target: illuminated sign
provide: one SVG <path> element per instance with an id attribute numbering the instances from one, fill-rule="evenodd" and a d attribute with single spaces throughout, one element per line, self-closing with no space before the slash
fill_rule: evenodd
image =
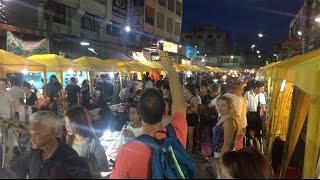
<path id="1" fill-rule="evenodd" d="M 179 52 L 178 51 L 178 45 L 170 42 L 164 41 L 163 44 L 163 51 L 175 53 Z"/>
<path id="2" fill-rule="evenodd" d="M 197 49 L 189 45 L 187 45 L 186 48 L 186 57 L 188 58 L 195 59 L 197 56 Z"/>

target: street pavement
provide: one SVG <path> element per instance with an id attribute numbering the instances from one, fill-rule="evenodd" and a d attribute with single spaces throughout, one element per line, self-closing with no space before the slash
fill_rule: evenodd
<path id="1" fill-rule="evenodd" d="M 210 163 L 209 165 L 208 161 L 206 161 L 204 156 L 201 155 L 201 152 L 197 151 L 195 151 L 191 156 L 195 162 L 196 166 L 196 179 L 217 179 L 217 177 L 213 163 Z"/>

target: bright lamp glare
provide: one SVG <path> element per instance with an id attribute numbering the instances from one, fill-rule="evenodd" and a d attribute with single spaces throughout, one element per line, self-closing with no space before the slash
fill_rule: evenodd
<path id="1" fill-rule="evenodd" d="M 28 74 L 28 70 L 27 69 L 23 69 L 22 71 L 21 69 L 21 73 L 25 75 Z"/>
<path id="2" fill-rule="evenodd" d="M 286 80 L 283 80 L 282 84 L 281 85 L 280 92 L 283 92 L 285 89 L 286 84 Z"/>
<path id="3" fill-rule="evenodd" d="M 81 42 L 79 43 L 83 46 L 89 46 L 91 44 L 88 42 Z"/>
<path id="4" fill-rule="evenodd" d="M 300 37 L 302 34 L 302 33 L 303 32 L 299 31 L 297 32 Z"/>
<path id="5" fill-rule="evenodd" d="M 320 17 L 316 17 L 315 20 L 316 22 L 320 22 Z"/>
<path id="6" fill-rule="evenodd" d="M 72 68 L 71 70 L 70 68 L 67 72 L 68 74 L 72 74 L 73 72 Z"/>
<path id="7" fill-rule="evenodd" d="M 132 29 L 128 26 L 126 26 L 125 29 L 126 32 L 130 32 L 131 30 Z"/>
<path id="8" fill-rule="evenodd" d="M 110 73 L 109 74 L 110 78 L 113 79 L 114 77 L 114 73 L 112 72 Z"/>

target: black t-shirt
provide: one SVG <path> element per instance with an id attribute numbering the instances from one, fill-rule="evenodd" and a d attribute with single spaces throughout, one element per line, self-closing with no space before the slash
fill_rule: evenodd
<path id="1" fill-rule="evenodd" d="M 32 106 L 36 104 L 34 103 L 38 100 L 36 94 L 37 93 L 32 92 L 31 96 L 28 98 L 26 98 L 26 105 L 28 106 Z M 37 109 L 36 108 L 32 108 L 32 112 L 36 112 Z"/>
<path id="2" fill-rule="evenodd" d="M 65 90 L 67 91 L 67 101 L 70 103 L 76 103 L 77 101 L 77 95 L 80 91 L 80 87 L 76 84 L 69 84 L 67 85 Z"/>
<path id="3" fill-rule="evenodd" d="M 53 98 L 62 90 L 62 87 L 60 83 L 59 82 L 53 83 L 54 82 L 50 82 L 43 88 L 45 88 L 46 94 L 48 97 Z"/>
<path id="4" fill-rule="evenodd" d="M 31 152 L 30 162 L 29 167 L 30 179 L 90 179 L 91 175 L 89 167 L 87 162 L 82 157 L 78 156 L 77 152 L 68 145 L 60 143 L 57 149 L 52 156 L 48 160 L 44 161 L 41 156 L 41 149 L 36 149 Z"/>
<path id="5" fill-rule="evenodd" d="M 86 100 L 90 99 L 90 87 L 88 86 L 84 89 L 82 89 L 82 99 Z"/>

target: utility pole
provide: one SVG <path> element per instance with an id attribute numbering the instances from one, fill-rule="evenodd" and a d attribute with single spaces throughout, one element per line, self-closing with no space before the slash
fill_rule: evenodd
<path id="1" fill-rule="evenodd" d="M 53 46 L 52 33 L 53 19 L 54 15 L 53 4 L 53 0 L 47 0 L 47 4 L 45 10 L 46 16 L 47 14 L 47 30 L 49 42 L 49 47 L 50 53 L 53 52 Z"/>

